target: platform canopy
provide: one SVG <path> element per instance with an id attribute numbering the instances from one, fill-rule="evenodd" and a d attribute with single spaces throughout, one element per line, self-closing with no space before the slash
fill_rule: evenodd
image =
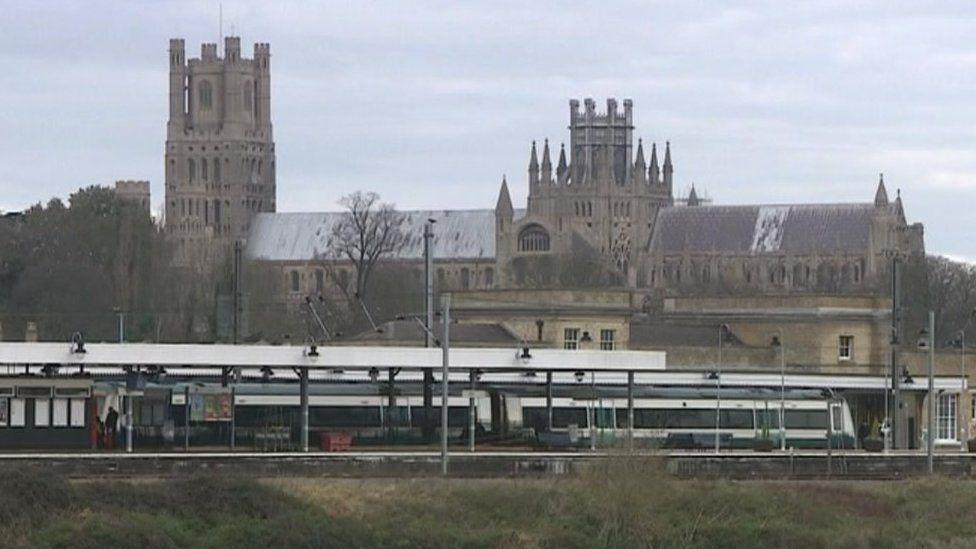
<path id="1" fill-rule="evenodd" d="M 438 348 L 372 346 L 318 346 L 314 357 L 309 346 L 230 345 L 216 344 L 123 344 L 97 343 L 85 344 L 83 353 L 77 352 L 77 347 L 70 343 L 40 343 L 0 342 L 0 365 L 119 366 L 153 366 L 199 368 L 230 367 L 306 367 L 310 369 L 338 369 L 349 370 L 379 368 L 397 368 L 412 370 L 442 367 L 442 350 Z M 450 369 L 494 371 L 559 371 L 636 372 L 661 371 L 665 369 L 665 353 L 658 351 L 616 351 L 537 349 L 528 348 L 527 358 L 524 348 L 456 348 L 449 351 Z"/>

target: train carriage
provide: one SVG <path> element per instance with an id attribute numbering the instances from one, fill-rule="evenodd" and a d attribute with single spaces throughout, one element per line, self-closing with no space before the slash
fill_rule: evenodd
<path id="1" fill-rule="evenodd" d="M 643 445 L 679 448 L 714 448 L 716 435 L 723 448 L 753 448 L 765 444 L 780 447 L 781 432 L 785 431 L 786 446 L 797 448 L 826 448 L 829 444 L 834 448 L 853 448 L 855 433 L 849 407 L 843 399 L 826 397 L 819 391 L 790 390 L 784 393 L 785 430 L 780 430 L 780 392 L 761 389 L 700 390 L 680 389 L 655 389 L 634 400 L 634 438 Z M 548 413 L 545 397 L 506 398 L 506 416 L 511 430 L 533 433 L 545 441 L 566 441 L 580 445 L 588 445 L 593 437 L 601 444 L 612 443 L 628 434 L 628 408 L 626 398 L 553 398 L 552 429 L 548 429 Z M 567 435 L 553 438 L 552 433 Z"/>

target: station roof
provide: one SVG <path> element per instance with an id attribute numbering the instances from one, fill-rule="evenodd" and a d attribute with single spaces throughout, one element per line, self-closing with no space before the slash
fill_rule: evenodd
<path id="1" fill-rule="evenodd" d="M 172 344 L 85 344 L 85 353 L 75 353 L 70 343 L 42 343 L 2 342 L 0 346 L 0 365 L 37 364 L 112 366 L 136 365 L 199 368 L 230 367 L 304 367 L 315 369 L 367 370 L 371 368 L 438 369 L 442 368 L 442 349 L 428 348 L 393 346 L 318 346 L 316 356 L 310 356 L 308 346 Z M 463 370 L 508 371 L 659 371 L 665 369 L 665 353 L 658 351 L 621 351 L 530 349 L 530 358 L 520 358 L 521 349 L 514 347 L 504 348 L 453 348 L 449 354 L 450 368 Z"/>
<path id="2" fill-rule="evenodd" d="M 476 346 L 508 346 L 514 348 L 521 340 L 499 323 L 464 323 L 451 324 L 451 341 L 453 345 Z M 370 329 L 352 337 L 352 341 L 360 342 L 383 343 L 406 345 L 414 344 L 424 345 L 425 333 L 421 324 L 414 320 L 395 320 L 383 323 L 379 327 L 382 331 Z M 435 322 L 431 331 L 435 334 L 443 333 L 443 322 Z"/>

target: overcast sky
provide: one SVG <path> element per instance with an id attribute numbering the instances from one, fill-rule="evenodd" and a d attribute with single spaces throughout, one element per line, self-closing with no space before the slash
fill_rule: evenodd
<path id="1" fill-rule="evenodd" d="M 568 99 L 593 97 L 603 110 L 607 96 L 634 99 L 636 133 L 647 141 L 672 141 L 677 192 L 685 193 L 693 182 L 718 204 L 870 201 L 882 171 L 892 197 L 900 187 L 909 220 L 925 223 L 927 250 L 976 261 L 976 3 L 960 2 L 669 2 L 377 2 L 249 2 L 224 0 L 224 32 L 240 34 L 248 58 L 254 41 L 270 42 L 272 54 L 272 112 L 276 142 L 279 211 L 331 210 L 340 196 L 357 189 L 374 190 L 401 208 L 493 208 L 502 174 L 507 174 L 516 204 L 524 204 L 529 143 L 547 137 L 556 144 L 567 138 Z M 151 179 L 155 208 L 161 203 L 167 95 L 168 38 L 184 37 L 190 56 L 199 56 L 199 43 L 218 41 L 218 1 L 99 2 L 85 1 L 6 2 L 0 24 L 0 209 L 17 209 L 90 184 L 108 184 L 117 179 Z"/>

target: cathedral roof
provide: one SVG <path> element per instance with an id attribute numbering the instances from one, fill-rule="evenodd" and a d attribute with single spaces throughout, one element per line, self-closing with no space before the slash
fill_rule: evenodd
<path id="1" fill-rule="evenodd" d="M 490 259 L 495 257 L 495 213 L 490 209 L 473 210 L 423 210 L 401 211 L 403 218 L 402 230 L 407 236 L 406 244 L 395 256 L 400 259 L 423 259 L 423 226 L 428 218 L 435 220 L 434 231 L 434 259 Z M 249 258 L 273 261 L 304 261 L 330 258 L 329 241 L 333 226 L 342 218 L 345 212 L 258 213 L 252 222 L 246 252 Z M 516 211 L 516 218 L 521 217 L 522 211 Z"/>
<path id="2" fill-rule="evenodd" d="M 650 241 L 651 253 L 668 254 L 720 252 L 743 253 L 782 253 L 803 254 L 861 252 L 868 249 L 874 205 L 869 203 L 845 204 L 763 205 L 677 207 L 665 208 L 660 211 Z"/>

